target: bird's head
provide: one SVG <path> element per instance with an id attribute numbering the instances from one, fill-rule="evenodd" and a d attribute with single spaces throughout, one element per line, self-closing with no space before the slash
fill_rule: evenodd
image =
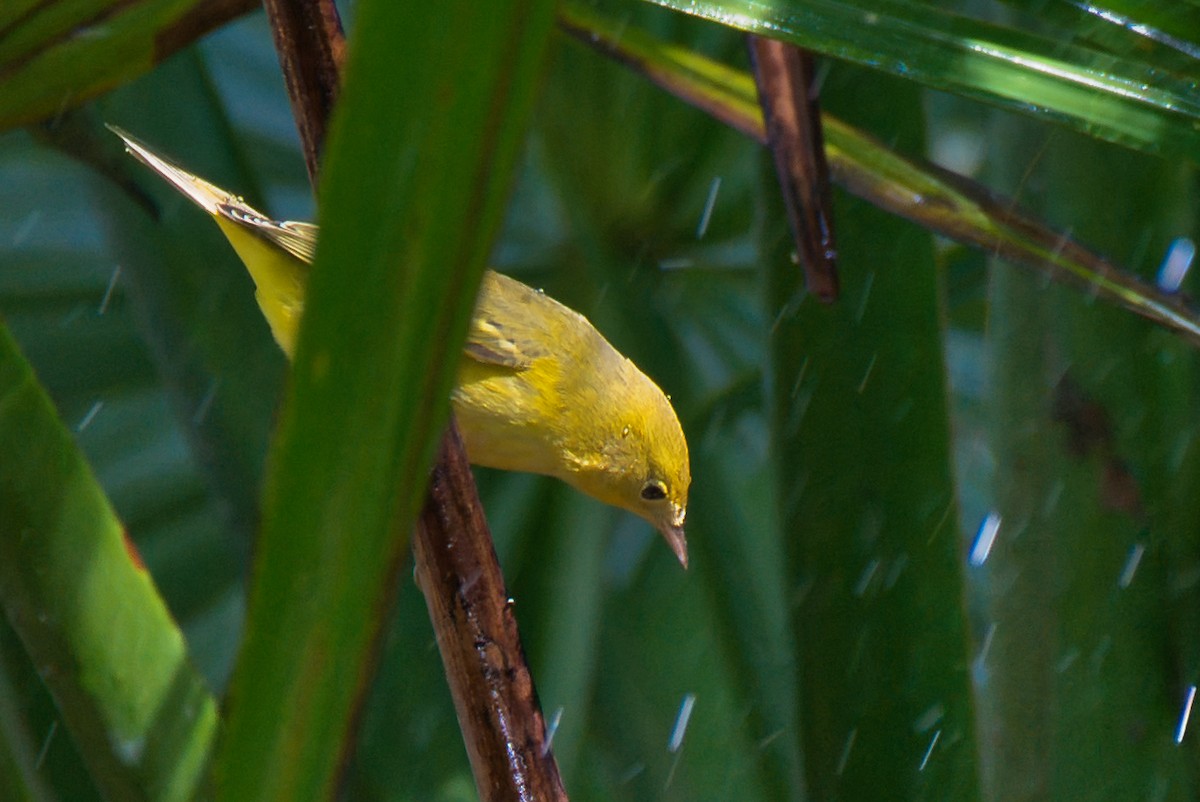
<path id="1" fill-rule="evenodd" d="M 622 405 L 621 416 L 609 426 L 600 450 L 602 456 L 567 479 L 585 492 L 605 502 L 631 511 L 650 522 L 662 535 L 685 569 L 689 565 L 684 527 L 690 482 L 690 470 L 687 444 L 681 426 L 669 400 L 655 384 L 639 372 L 626 403 Z"/>

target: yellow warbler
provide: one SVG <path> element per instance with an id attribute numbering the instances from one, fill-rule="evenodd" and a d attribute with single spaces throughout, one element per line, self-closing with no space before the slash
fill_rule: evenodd
<path id="1" fill-rule="evenodd" d="M 659 387 L 606 341 L 585 317 L 515 280 L 488 270 L 484 275 L 451 401 L 470 460 L 483 466 L 555 476 L 603 502 L 632 511 L 655 525 L 686 569 L 687 551 L 683 527 L 690 479 L 687 444 L 675 412 Z M 314 224 L 271 220 L 231 194 L 173 165 L 121 130 L 110 126 L 135 156 L 213 217 L 248 269 L 256 285 L 256 299 L 281 349 L 291 358 L 304 299 L 308 271 L 315 254 L 318 230 Z"/>

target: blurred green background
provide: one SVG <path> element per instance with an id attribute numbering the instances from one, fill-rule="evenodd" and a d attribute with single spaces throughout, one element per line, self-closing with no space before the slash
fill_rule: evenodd
<path id="1" fill-rule="evenodd" d="M 691 569 L 684 574 L 646 524 L 542 478 L 478 471 L 479 484 L 546 717 L 560 722 L 552 742 L 569 791 L 576 800 L 1195 799 L 1200 788 L 1195 733 L 1175 742 L 1185 697 L 1200 668 L 1200 466 L 1197 362 L 1192 345 L 1091 295 L 941 238 L 838 191 L 835 208 L 843 298 L 830 308 L 804 294 L 767 151 L 574 40 L 556 34 L 493 265 L 579 310 L 672 396 L 692 448 Z M 253 303 L 251 284 L 214 225 L 103 141 L 97 122 L 117 123 L 190 169 L 282 218 L 313 219 L 315 212 L 265 17 L 257 11 L 217 31 L 129 83 L 34 130 L 0 134 L 0 314 L 79 442 L 186 636 L 192 661 L 219 696 L 236 658 L 265 452 L 287 369 Z M 908 156 L 928 158 L 977 181 L 1152 282 L 1172 239 L 1197 236 L 1195 142 L 1129 150 L 1038 115 L 1022 116 L 891 75 L 832 59 L 821 61 L 823 106 Z M 357 800 L 471 800 L 475 793 L 422 597 L 404 576 L 344 796 Z M 30 798 L 85 800 L 97 793 L 19 641 L 0 629 L 0 732 L 31 773 Z M 974 7 L 1015 30 L 1054 31 L 1068 42 L 1100 42 L 1102 51 L 1197 76 L 1194 50 L 1119 35 L 1124 29 L 1056 3 Z M 610 2 L 612 16 L 730 64 L 747 64 L 742 33 L 648 5 Z M 1128 3 L 1185 44 L 1200 40 L 1188 10 L 1158 20 L 1155 9 Z M 967 558 L 985 519 L 1000 523 L 987 560 Z M 695 697 L 681 750 L 668 749 L 682 704 Z"/>

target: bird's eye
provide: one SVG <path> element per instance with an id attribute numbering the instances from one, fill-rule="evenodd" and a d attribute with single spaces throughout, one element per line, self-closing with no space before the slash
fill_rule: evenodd
<path id="1" fill-rule="evenodd" d="M 640 494 L 642 499 L 650 501 L 660 500 L 666 498 L 666 491 L 665 486 L 660 482 L 654 481 L 646 484 L 642 489 Z"/>

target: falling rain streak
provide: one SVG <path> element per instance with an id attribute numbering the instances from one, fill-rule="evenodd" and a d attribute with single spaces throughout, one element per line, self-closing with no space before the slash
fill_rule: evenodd
<path id="1" fill-rule="evenodd" d="M 192 416 L 193 425 L 199 426 L 207 417 L 211 409 L 221 380 L 215 378 L 211 383 L 205 395 L 201 400 Z"/>
<path id="2" fill-rule="evenodd" d="M 1157 285 L 1165 292 L 1174 293 L 1179 291 L 1194 259 L 1196 248 L 1192 240 L 1186 237 L 1179 237 L 1171 242 L 1157 275 Z"/>
<path id="3" fill-rule="evenodd" d="M 546 728 L 545 737 L 545 741 L 542 748 L 542 757 L 546 756 L 551 750 L 554 737 L 560 724 L 564 708 L 560 706 L 554 711 Z"/>
<path id="4" fill-rule="evenodd" d="M 686 257 L 680 257 L 676 258 L 668 258 L 659 261 L 659 268 L 664 271 L 687 269 L 694 266 L 694 260 Z"/>
<path id="5" fill-rule="evenodd" d="M 664 790 L 672 784 L 681 756 L 680 751 L 696 698 L 695 694 L 689 692 L 684 698 L 681 704 L 674 727 L 668 742 L 668 751 L 675 755 L 665 783 Z"/>
<path id="6" fill-rule="evenodd" d="M 980 567 L 986 562 L 994 543 L 1001 525 L 1002 519 L 999 513 L 992 511 L 986 516 L 981 524 L 969 554 L 969 563 L 975 567 Z"/>
<path id="7" fill-rule="evenodd" d="M 59 722 L 56 718 L 51 724 L 34 763 L 34 771 L 40 770 L 45 759 L 48 753 L 52 742 L 57 732 Z"/>
<path id="8" fill-rule="evenodd" d="M 75 429 L 77 433 L 83 432 L 93 421 L 102 408 L 104 404 L 103 400 L 98 400 L 92 405 L 78 424 Z"/>
<path id="9" fill-rule="evenodd" d="M 722 179 L 718 176 L 713 178 L 707 197 L 700 221 L 697 227 L 696 236 L 697 239 L 703 239 L 707 231 L 720 187 Z"/>
<path id="10" fill-rule="evenodd" d="M 1129 587 L 1132 582 L 1135 573 L 1145 552 L 1145 546 L 1141 543 L 1136 543 L 1132 548 L 1120 575 L 1118 583 L 1121 589 L 1125 589 Z"/>
<path id="11" fill-rule="evenodd" d="M 1190 685 L 1188 690 L 1185 702 L 1175 734 L 1175 743 L 1181 744 L 1185 735 L 1189 720 L 1197 689 L 1196 685 Z"/>
<path id="12" fill-rule="evenodd" d="M 925 769 L 936 746 L 940 738 L 941 730 L 939 729 L 935 731 L 935 732 L 925 752 L 918 769 L 919 772 L 923 772 Z"/>
<path id="13" fill-rule="evenodd" d="M 121 267 L 118 265 L 111 276 L 97 311 L 97 315 L 105 315 L 121 272 Z"/>
<path id="14" fill-rule="evenodd" d="M 981 646 L 974 662 L 974 669 L 977 675 L 977 681 L 981 678 L 982 673 L 986 667 L 987 659 L 997 628 L 997 624 L 993 623 L 988 627 Z"/>
<path id="15" fill-rule="evenodd" d="M 872 559 L 863 570 L 854 588 L 854 595 L 860 598 L 864 596 L 870 586 L 871 582 L 880 566 L 880 561 L 877 559 Z"/>
<path id="16" fill-rule="evenodd" d="M 857 728 L 853 728 L 849 732 L 837 765 L 836 772 L 839 776 L 843 774 L 847 764 L 855 742 L 857 734 Z"/>
<path id="17" fill-rule="evenodd" d="M 677 753 L 681 747 L 692 712 L 696 698 L 695 694 L 687 693 L 682 702 L 668 744 L 668 752 Z"/>
<path id="18" fill-rule="evenodd" d="M 867 385 L 876 363 L 878 355 L 878 353 L 872 354 L 872 356 L 857 390 L 859 394 L 863 393 Z"/>
<path id="19" fill-rule="evenodd" d="M 861 323 L 865 314 L 866 307 L 872 291 L 875 274 L 874 272 L 869 272 L 864 281 L 864 286 L 858 307 L 856 313 L 856 322 Z"/>

